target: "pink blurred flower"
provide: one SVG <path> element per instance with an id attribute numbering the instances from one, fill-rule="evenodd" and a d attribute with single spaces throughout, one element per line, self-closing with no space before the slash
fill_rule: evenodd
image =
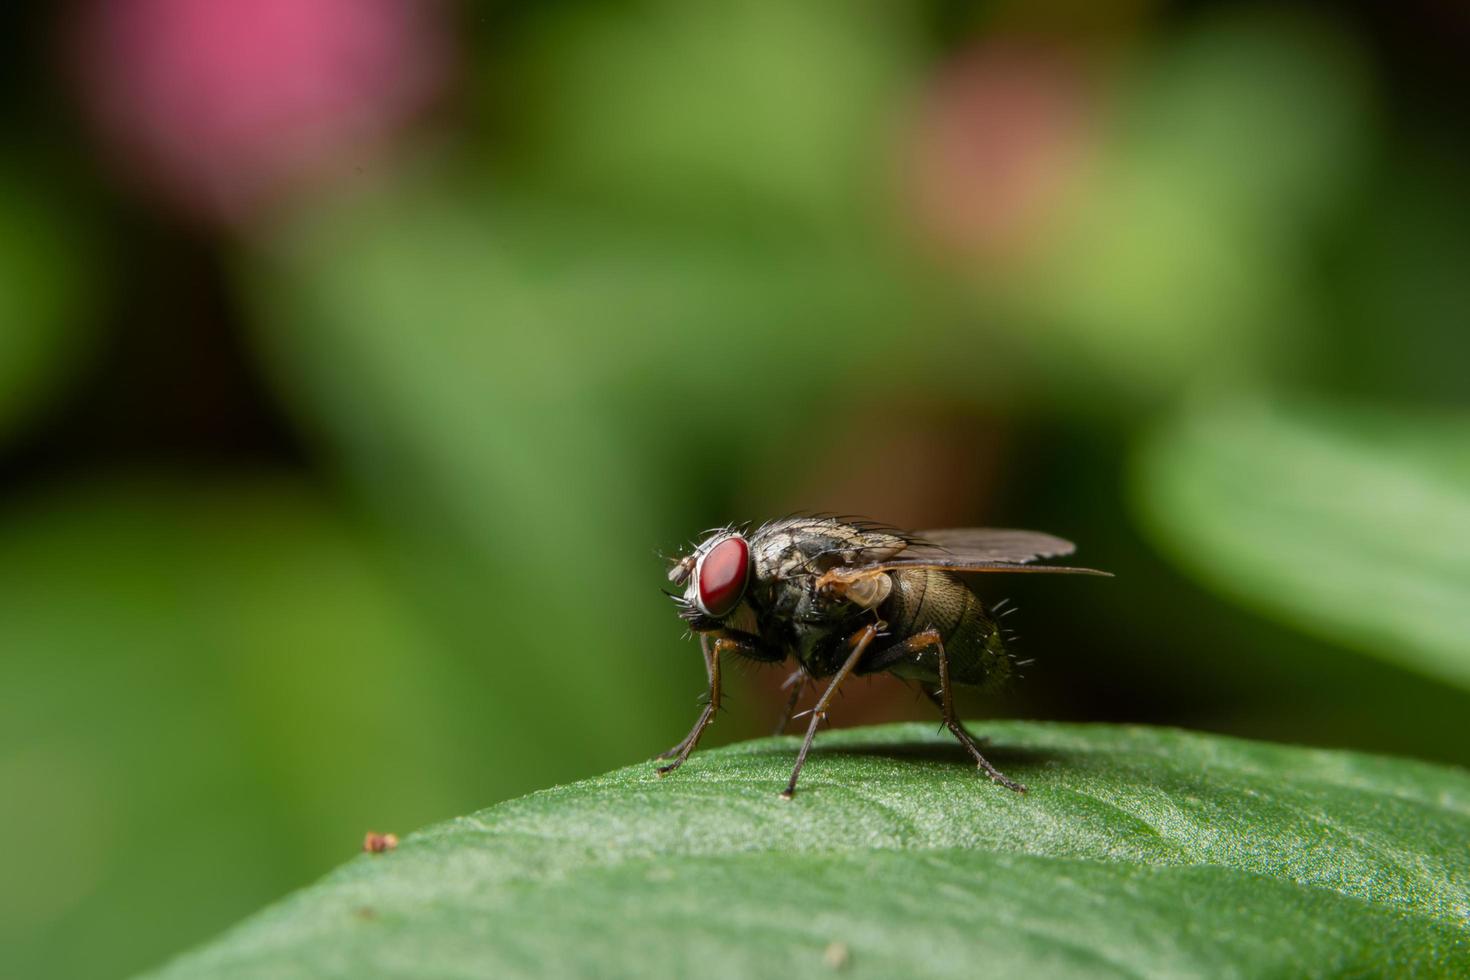
<path id="1" fill-rule="evenodd" d="M 441 88 L 449 71 L 450 49 L 443 27 L 443 7 L 431 0 L 89 0 L 72 23 L 69 43 L 83 99 L 123 170 L 189 213 L 210 220 L 237 224 L 290 188 L 318 179 L 353 175 Z"/>
<path id="2" fill-rule="evenodd" d="M 943 69 L 931 85 L 920 108 L 910 156 L 912 195 L 917 218 L 924 232 L 946 248 L 995 257 L 1013 256 L 1024 251 L 1044 228 L 1091 143 L 1094 100 L 1085 66 L 1069 51 L 1013 40 L 990 42 L 972 49 Z"/>

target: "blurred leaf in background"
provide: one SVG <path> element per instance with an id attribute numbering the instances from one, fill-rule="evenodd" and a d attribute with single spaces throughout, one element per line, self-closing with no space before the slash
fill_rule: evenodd
<path id="1" fill-rule="evenodd" d="M 1334 404 L 1240 399 L 1197 406 L 1161 427 L 1143 446 L 1133 478 L 1134 497 L 1141 519 L 1159 545 L 1180 566 L 1221 591 L 1337 643 L 1470 688 L 1470 551 L 1470 417 L 1364 409 Z"/>

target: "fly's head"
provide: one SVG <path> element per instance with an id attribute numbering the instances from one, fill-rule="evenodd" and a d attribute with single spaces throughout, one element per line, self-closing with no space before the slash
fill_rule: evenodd
<path id="1" fill-rule="evenodd" d="M 729 626 L 749 630 L 749 624 L 743 621 L 750 616 L 749 606 L 744 600 L 750 580 L 753 576 L 750 544 L 742 534 L 732 529 L 725 529 L 714 533 L 699 545 L 694 552 L 677 560 L 668 573 L 669 582 L 684 588 L 683 593 L 669 593 L 679 606 L 680 615 L 694 632 L 707 633 Z"/>

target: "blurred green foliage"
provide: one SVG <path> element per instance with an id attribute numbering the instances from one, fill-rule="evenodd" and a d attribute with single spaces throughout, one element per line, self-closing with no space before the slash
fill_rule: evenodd
<path id="1" fill-rule="evenodd" d="M 116 971 L 119 950 L 165 948 L 185 933 L 205 933 L 298 882 L 297 867 L 349 852 L 353 841 L 340 815 L 353 812 L 391 826 L 422 822 L 461 802 L 463 734 L 443 707 L 454 699 L 457 679 L 435 658 L 433 636 L 402 595 L 372 539 L 295 480 L 157 478 L 51 490 L 42 497 L 13 504 L 0 531 L 0 609 L 8 655 L 0 661 L 0 736 L 6 792 L 0 811 L 5 833 L 32 843 L 11 853 L 3 896 L 8 975 L 109 975 Z M 186 895 L 163 917 L 140 907 L 140 896 Z"/>
<path id="2" fill-rule="evenodd" d="M 672 0 L 658 0 L 630 9 L 616 5 L 587 5 L 550 16 L 530 34 L 524 54 L 526 97 L 519 110 L 531 138 L 520 169 L 541 182 L 635 211 L 634 220 L 662 217 L 687 223 L 695 214 L 704 228 L 721 215 L 741 222 L 755 216 L 778 220 L 785 229 L 846 224 L 863 196 L 879 191 L 887 160 L 876 152 L 918 57 L 913 19 L 872 0 L 851 3 L 823 0 L 791 5 L 767 0 L 702 9 Z"/>
<path id="3" fill-rule="evenodd" d="M 86 320 L 99 273 L 86 254 L 91 244 L 73 213 L 57 204 L 49 187 L 35 188 L 28 174 L 14 172 L 0 158 L 0 436 L 4 436 L 39 411 L 63 381 L 86 363 L 96 325 Z"/>
<path id="4" fill-rule="evenodd" d="M 1181 38 L 1176 46 L 1125 71 L 1109 133 L 1079 194 L 1081 201 L 1034 264 L 1005 288 L 1019 314 L 1035 323 L 1025 338 L 1065 385 L 1074 386 L 1079 410 L 1095 410 L 1094 384 L 1107 379 L 1131 402 L 1156 400 L 1202 380 L 1237 384 L 1281 372 L 1295 360 L 1311 361 L 1325 338 L 1309 283 L 1323 225 L 1364 170 L 1368 122 L 1361 53 L 1352 41 L 1315 20 L 1261 12 L 1218 17 Z"/>
<path id="5" fill-rule="evenodd" d="M 1031 676 L 989 712 L 1169 722 L 1470 761 L 1454 732 L 1469 705 L 1465 616 L 1453 600 L 1465 537 L 1463 443 L 1470 151 L 1446 78 L 1465 74 L 1430 15 L 1141 5 L 976 9 L 766 1 L 722 7 L 672 3 L 505 4 L 445 21 L 460 45 L 452 90 L 384 164 L 344 151 L 329 174 L 236 225 L 173 212 L 86 130 L 60 67 L 41 58 L 7 59 L 5 103 L 33 89 L 51 100 L 17 116 L 18 151 L 0 161 L 0 771 L 0 837 L 24 842 L 0 897 L 0 975 L 106 976 L 149 965 L 341 861 L 370 829 L 397 831 L 652 754 L 684 733 L 704 677 L 659 589 L 665 553 L 707 526 L 800 508 L 842 510 L 910 524 L 1029 524 L 1078 538 L 1085 561 L 1123 574 L 1095 589 L 1019 584 Z M 1046 125 L 1073 129 L 1029 143 L 1030 82 L 1060 64 L 1071 102 Z M 764 727 L 770 676 L 746 683 L 712 741 Z M 1018 174 L 1056 168 L 1029 226 L 1004 221 Z M 878 686 L 849 698 L 839 722 L 919 712 Z M 939 156 L 932 215 L 915 213 L 923 160 Z M 63 29 L 40 9 L 4 45 Z M 931 227 L 935 214 L 985 234 L 957 244 Z M 969 153 L 1005 164 L 968 172 Z"/>

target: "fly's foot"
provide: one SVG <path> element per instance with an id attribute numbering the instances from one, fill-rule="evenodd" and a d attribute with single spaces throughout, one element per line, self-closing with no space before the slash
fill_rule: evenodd
<path id="1" fill-rule="evenodd" d="M 1013 791 L 1025 794 L 1028 790 L 1026 786 L 1008 777 L 991 766 L 986 761 L 976 766 L 978 770 L 987 774 L 991 780 Z"/>
<path id="2" fill-rule="evenodd" d="M 978 748 L 979 742 L 962 729 L 960 739 L 977 763 L 977 770 L 985 774 L 993 781 L 1013 791 L 1020 793 L 1027 793 L 1027 787 L 1005 775 L 993 766 L 980 752 Z"/>
<path id="3" fill-rule="evenodd" d="M 993 781 L 1013 791 L 1022 793 L 1027 792 L 1027 787 L 1005 775 L 993 766 L 980 751 L 981 746 L 988 743 L 988 739 L 974 737 L 958 720 L 945 722 L 947 726 L 961 744 L 969 753 L 975 761 L 979 771 L 984 773 Z"/>

